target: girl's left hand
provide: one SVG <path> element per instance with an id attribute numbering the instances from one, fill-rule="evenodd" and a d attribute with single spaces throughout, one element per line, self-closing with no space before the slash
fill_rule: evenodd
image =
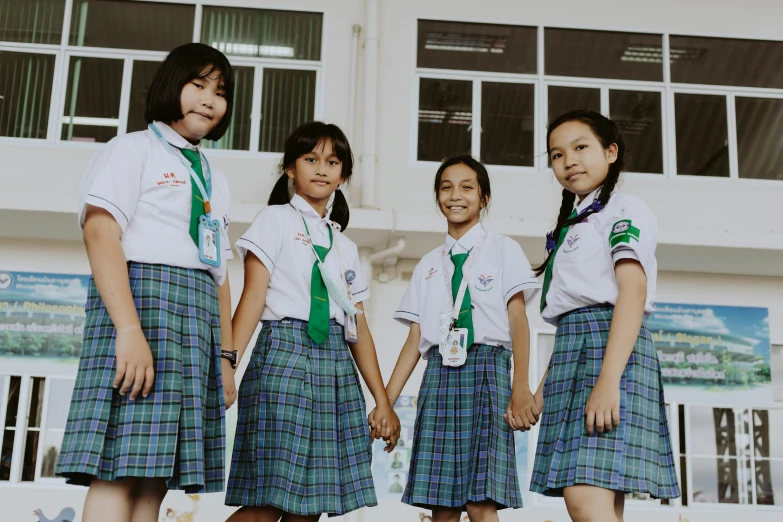
<path id="1" fill-rule="evenodd" d="M 237 397 L 237 391 L 235 381 L 235 372 L 229 360 L 225 359 L 221 359 L 221 365 L 223 386 L 225 407 L 227 411 L 234 403 Z"/>
<path id="2" fill-rule="evenodd" d="M 541 412 L 534 396 L 529 389 L 523 388 L 518 389 L 513 389 L 511 398 L 504 416 L 505 421 L 513 430 L 528 431 L 538 420 Z"/>
<path id="3" fill-rule="evenodd" d="M 376 430 L 380 430 L 380 436 L 387 442 L 387 446 L 383 450 L 389 453 L 393 450 L 397 443 L 401 433 L 400 422 L 393 408 L 389 403 L 384 402 L 378 405 L 374 411 L 374 420 L 376 424 Z"/>
<path id="4" fill-rule="evenodd" d="M 620 421 L 620 395 L 619 384 L 613 384 L 603 381 L 599 378 L 588 399 L 585 407 L 586 427 L 588 434 L 592 436 L 596 430 L 598 434 L 612 431 L 613 427 L 619 427 Z"/>

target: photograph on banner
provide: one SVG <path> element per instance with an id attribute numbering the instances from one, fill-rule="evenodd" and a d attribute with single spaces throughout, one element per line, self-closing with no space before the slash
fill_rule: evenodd
<path id="1" fill-rule="evenodd" d="M 13 366 L 15 371 L 24 371 L 25 366 L 34 365 L 34 372 L 45 375 L 62 369 L 63 363 L 75 367 L 81 350 L 85 316 L 85 306 L 89 284 L 89 275 L 0 271 L 0 357 L 9 368 Z"/>
<path id="2" fill-rule="evenodd" d="M 647 321 L 661 366 L 666 400 L 684 403 L 710 403 L 718 400 L 724 405 L 763 404 L 772 402 L 771 369 L 768 308 L 752 307 L 657 303 L 655 314 Z"/>

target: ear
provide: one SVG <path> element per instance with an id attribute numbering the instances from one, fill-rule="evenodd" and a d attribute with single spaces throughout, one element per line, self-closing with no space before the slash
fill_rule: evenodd
<path id="1" fill-rule="evenodd" d="M 288 177 L 292 179 L 294 179 L 295 171 L 293 168 L 287 168 L 289 169 L 285 169 L 285 172 Z"/>
<path id="2" fill-rule="evenodd" d="M 612 164 L 615 163 L 618 157 L 618 153 L 619 149 L 616 143 L 612 143 L 606 150 L 607 158 L 608 163 Z"/>

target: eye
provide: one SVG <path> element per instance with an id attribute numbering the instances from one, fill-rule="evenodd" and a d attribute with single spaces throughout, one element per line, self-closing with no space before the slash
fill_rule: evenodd
<path id="1" fill-rule="evenodd" d="M 336 166 L 340 164 L 339 160 L 330 160 L 329 159 L 328 164 L 332 166 Z"/>
<path id="2" fill-rule="evenodd" d="M 552 160 L 554 160 L 558 159 L 563 156 L 562 155 L 561 153 L 556 153 L 552 155 Z"/>
<path id="3" fill-rule="evenodd" d="M 579 144 L 581 145 L 577 145 L 576 150 L 579 151 L 584 149 L 588 147 L 587 146 L 586 144 Z"/>
<path id="4" fill-rule="evenodd" d="M 307 157 L 303 159 L 307 162 L 313 163 L 316 162 L 316 159 L 313 157 Z"/>
<path id="5" fill-rule="evenodd" d="M 203 86 L 200 84 L 194 81 L 195 82 L 191 82 L 193 85 L 200 89 L 203 89 Z"/>
<path id="6" fill-rule="evenodd" d="M 225 97 L 225 93 L 224 91 L 220 91 L 216 93 L 218 95 L 216 96 Z"/>
<path id="7" fill-rule="evenodd" d="M 474 187 L 471 185 L 463 185 L 463 190 L 472 190 Z"/>

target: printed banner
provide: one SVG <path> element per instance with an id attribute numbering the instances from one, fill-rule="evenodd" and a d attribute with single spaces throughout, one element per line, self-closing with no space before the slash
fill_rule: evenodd
<path id="1" fill-rule="evenodd" d="M 666 400 L 684 403 L 719 403 L 726 405 L 755 405 L 772 402 L 769 329 L 769 317 L 767 308 L 658 303 L 654 314 L 648 323 L 658 355 L 663 377 Z"/>
<path id="2" fill-rule="evenodd" d="M 89 276 L 79 275 L 1 271 L 0 276 L 0 358 L 43 358 L 76 361 L 81 350 Z"/>

